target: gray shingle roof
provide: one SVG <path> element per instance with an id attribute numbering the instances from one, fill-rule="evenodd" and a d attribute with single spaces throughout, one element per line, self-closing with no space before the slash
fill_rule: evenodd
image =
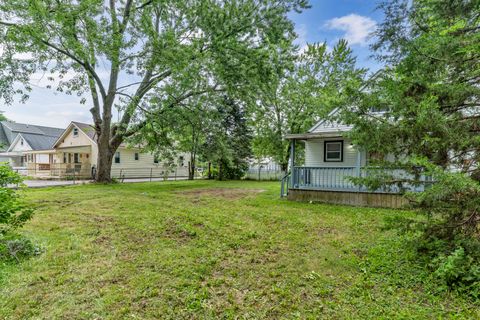
<path id="1" fill-rule="evenodd" d="M 96 133 L 95 129 L 92 125 L 78 122 L 71 122 L 74 124 L 79 128 L 85 133 L 86 133 L 88 137 L 92 139 L 93 141 L 97 141 L 96 137 Z"/>
<path id="2" fill-rule="evenodd" d="M 21 136 L 23 137 L 33 150 L 47 150 L 52 149 L 53 146 L 57 139 L 57 137 L 51 136 L 47 136 L 34 134 L 22 133 Z"/>
<path id="3" fill-rule="evenodd" d="M 4 148 L 0 147 L 0 150 L 7 150 L 18 134 L 22 134 L 34 151 L 35 150 L 39 150 L 50 149 L 53 145 L 53 144 L 64 131 L 64 129 L 26 124 L 12 122 L 10 121 L 0 121 L 0 145 L 4 144 Z"/>
<path id="4" fill-rule="evenodd" d="M 3 127 L 4 126 L 0 125 L 0 151 L 3 151 L 7 149 L 9 145 L 10 144 L 8 139 L 3 129 Z"/>

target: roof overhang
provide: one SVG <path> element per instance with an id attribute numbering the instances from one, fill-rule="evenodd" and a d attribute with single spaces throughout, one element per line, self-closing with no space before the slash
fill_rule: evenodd
<path id="1" fill-rule="evenodd" d="M 13 151 L 8 152 L 4 152 L 0 153 L 0 156 L 9 157 L 18 157 L 23 156 L 24 153 L 22 152 L 15 151 Z"/>
<path id="2" fill-rule="evenodd" d="M 32 150 L 22 152 L 25 154 L 53 154 L 57 152 L 57 150 L 53 149 L 49 149 L 51 150 Z"/>
<path id="3" fill-rule="evenodd" d="M 311 132 L 313 133 L 295 134 L 288 134 L 283 137 L 288 140 L 307 140 L 311 139 L 332 138 L 342 138 L 344 133 L 340 132 Z"/>
<path id="4" fill-rule="evenodd" d="M 75 146 L 61 147 L 57 147 L 55 150 L 55 152 L 66 152 L 73 153 L 71 152 L 78 153 L 87 153 L 91 152 L 92 148 L 92 146 L 90 145 L 84 145 L 82 146 Z"/>

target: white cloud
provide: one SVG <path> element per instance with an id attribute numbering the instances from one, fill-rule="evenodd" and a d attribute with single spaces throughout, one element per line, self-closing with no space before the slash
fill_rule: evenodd
<path id="1" fill-rule="evenodd" d="M 306 50 L 307 46 L 307 38 L 308 30 L 306 24 L 299 24 L 296 28 L 297 37 L 295 40 L 295 44 L 299 46 L 300 48 L 300 53 L 302 53 Z"/>
<path id="2" fill-rule="evenodd" d="M 326 22 L 325 26 L 330 29 L 337 30 L 345 31 L 345 34 L 343 36 L 351 45 L 356 44 L 365 45 L 367 44 L 367 40 L 370 34 L 374 30 L 376 26 L 376 22 L 372 19 L 368 17 L 362 16 L 355 14 L 350 14 L 345 16 L 331 19 Z"/>

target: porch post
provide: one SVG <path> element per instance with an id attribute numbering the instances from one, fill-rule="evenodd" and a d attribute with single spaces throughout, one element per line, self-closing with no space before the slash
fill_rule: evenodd
<path id="1" fill-rule="evenodd" d="M 357 152 L 356 169 L 356 175 L 357 177 L 361 177 L 361 157 L 362 151 L 360 146 L 357 146 Z M 359 184 L 358 188 L 360 192 L 361 189 L 361 186 Z"/>
<path id="2" fill-rule="evenodd" d="M 290 158 L 290 162 L 292 181 L 292 187 L 294 187 L 296 183 L 295 172 L 294 168 L 295 164 L 295 139 L 292 139 L 291 141 Z"/>

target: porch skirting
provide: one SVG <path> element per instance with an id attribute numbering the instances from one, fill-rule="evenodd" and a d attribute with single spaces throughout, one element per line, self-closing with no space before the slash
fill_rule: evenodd
<path id="1" fill-rule="evenodd" d="M 290 188 L 288 192 L 288 199 L 295 201 L 309 201 L 326 203 L 358 206 L 371 207 L 394 208 L 404 208 L 409 205 L 409 201 L 400 195 L 399 194 L 383 193 L 359 192 L 355 192 L 331 190 L 322 190 L 300 189 Z"/>

